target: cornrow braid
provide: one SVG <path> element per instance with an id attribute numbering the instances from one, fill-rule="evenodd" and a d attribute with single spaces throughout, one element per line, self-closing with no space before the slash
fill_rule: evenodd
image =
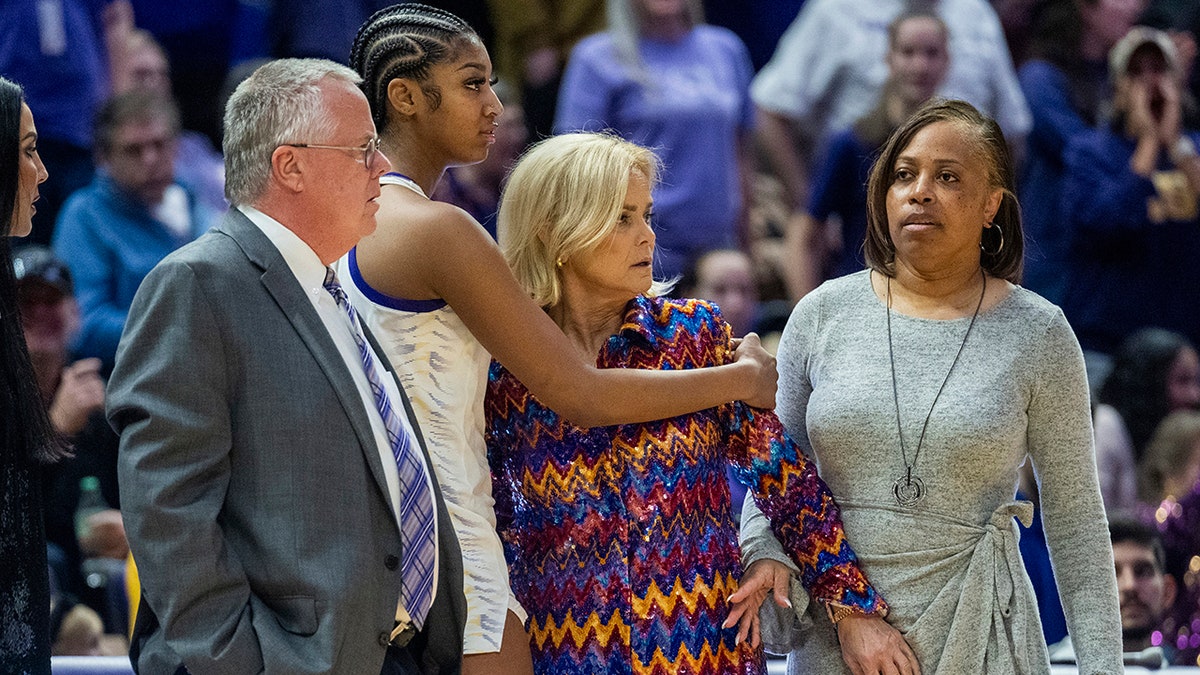
<path id="1" fill-rule="evenodd" d="M 374 121 L 380 132 L 384 129 L 387 119 L 387 91 L 390 81 L 397 78 L 410 78 L 419 83 L 435 108 L 440 104 L 440 93 L 436 87 L 424 85 L 430 74 L 430 67 L 453 58 L 464 41 L 478 42 L 479 38 L 473 28 L 459 17 L 445 10 L 418 3 L 402 3 L 380 10 L 370 17 L 358 31 L 350 56 L 351 67 L 363 78 L 362 88 L 371 108 Z"/>

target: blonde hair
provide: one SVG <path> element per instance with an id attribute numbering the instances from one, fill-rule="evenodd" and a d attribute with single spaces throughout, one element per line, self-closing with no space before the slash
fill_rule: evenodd
<path id="1" fill-rule="evenodd" d="M 500 243 L 509 266 L 524 289 L 543 308 L 555 306 L 562 300 L 562 286 L 557 263 L 594 250 L 614 231 L 623 208 L 631 172 L 645 177 L 653 189 L 661 162 L 652 151 L 610 133 L 580 132 L 550 137 L 533 145 L 514 166 L 502 193 L 497 220 Z M 654 282 L 650 295 L 660 295 L 671 288 L 668 284 Z"/>
<path id="2" fill-rule="evenodd" d="M 1166 488 L 1167 477 L 1178 472 L 1187 465 L 1200 440 L 1200 412 L 1192 410 L 1181 410 L 1169 414 L 1157 427 L 1147 446 L 1138 469 L 1138 489 L 1141 500 L 1149 504 L 1156 504 L 1167 496 L 1164 492 Z M 1173 495 L 1180 498 L 1184 495 Z"/>

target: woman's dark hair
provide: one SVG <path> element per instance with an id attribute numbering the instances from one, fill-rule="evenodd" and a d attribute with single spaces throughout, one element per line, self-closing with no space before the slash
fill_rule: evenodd
<path id="1" fill-rule="evenodd" d="M 0 461 L 51 461 L 65 455 L 65 446 L 50 424 L 28 353 L 19 313 L 19 306 L 9 238 L 12 228 L 19 183 L 20 127 L 23 99 L 22 88 L 0 76 L 0 216 L 3 220 L 0 233 L 0 379 Z"/>
<path id="2" fill-rule="evenodd" d="M 999 236 L 985 236 L 989 241 L 985 245 L 991 253 L 980 251 L 980 264 L 990 274 L 1017 284 L 1021 278 L 1024 245 L 1019 204 L 1016 197 L 1013 169 L 1008 147 L 999 126 L 968 103 L 958 100 L 933 99 L 919 109 L 889 137 L 872 167 L 867 186 L 867 205 L 868 219 L 864 255 L 868 267 L 889 277 L 895 275 L 895 249 L 889 230 L 886 206 L 887 194 L 893 182 L 893 172 L 897 159 L 920 130 L 939 122 L 953 122 L 968 136 L 983 158 L 988 168 L 987 180 L 990 187 L 1003 189 L 1002 200 L 993 220 L 993 228 L 999 228 Z M 1000 234 L 1003 238 L 1003 245 L 999 246 Z"/>
<path id="3" fill-rule="evenodd" d="M 371 108 L 373 119 L 381 134 L 388 121 L 388 84 L 395 78 L 411 78 L 417 82 L 435 109 L 440 103 L 440 89 L 428 82 L 431 66 L 452 60 L 465 44 L 482 44 L 472 26 L 450 12 L 418 3 L 405 3 L 391 6 L 376 12 L 359 28 L 350 56 L 350 65 L 363 79 L 362 88 Z"/>
<path id="4" fill-rule="evenodd" d="M 1144 328 L 1127 337 L 1114 355 L 1112 369 L 1100 388 L 1097 398 L 1098 402 L 1111 406 L 1120 414 L 1132 441 L 1135 459 L 1139 462 L 1157 426 L 1171 412 L 1168 394 L 1168 379 L 1170 371 L 1180 352 L 1193 346 L 1183 335 L 1160 328 Z"/>

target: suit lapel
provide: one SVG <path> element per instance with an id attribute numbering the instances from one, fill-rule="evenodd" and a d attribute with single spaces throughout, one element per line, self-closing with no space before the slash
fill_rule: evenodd
<path id="1" fill-rule="evenodd" d="M 261 280 L 312 355 L 328 380 L 358 439 L 360 448 L 381 493 L 387 503 L 391 503 L 383 467 L 369 419 L 357 387 L 328 331 L 285 260 L 268 238 L 238 210 L 231 209 L 220 227 L 238 243 L 249 260 L 262 270 Z M 409 403 L 405 400 L 406 411 Z"/>

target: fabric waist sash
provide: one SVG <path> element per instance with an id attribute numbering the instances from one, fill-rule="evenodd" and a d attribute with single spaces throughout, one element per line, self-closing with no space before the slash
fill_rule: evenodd
<path id="1" fill-rule="evenodd" d="M 892 608 L 887 620 L 904 633 L 925 670 L 949 673 L 1014 673 L 1021 675 L 1041 672 L 1038 645 L 1045 651 L 1035 602 L 1018 553 L 1018 532 L 1014 516 L 1028 527 L 1033 517 L 1032 503 L 1012 500 L 997 507 L 982 525 L 927 511 L 914 511 L 886 503 L 839 500 L 844 527 L 867 575 Z M 777 647 L 783 642 L 791 642 L 793 648 L 804 642 L 803 620 L 793 616 L 782 626 L 779 613 L 769 609 L 762 612 L 764 640 Z M 793 597 L 800 585 L 793 580 Z"/>

